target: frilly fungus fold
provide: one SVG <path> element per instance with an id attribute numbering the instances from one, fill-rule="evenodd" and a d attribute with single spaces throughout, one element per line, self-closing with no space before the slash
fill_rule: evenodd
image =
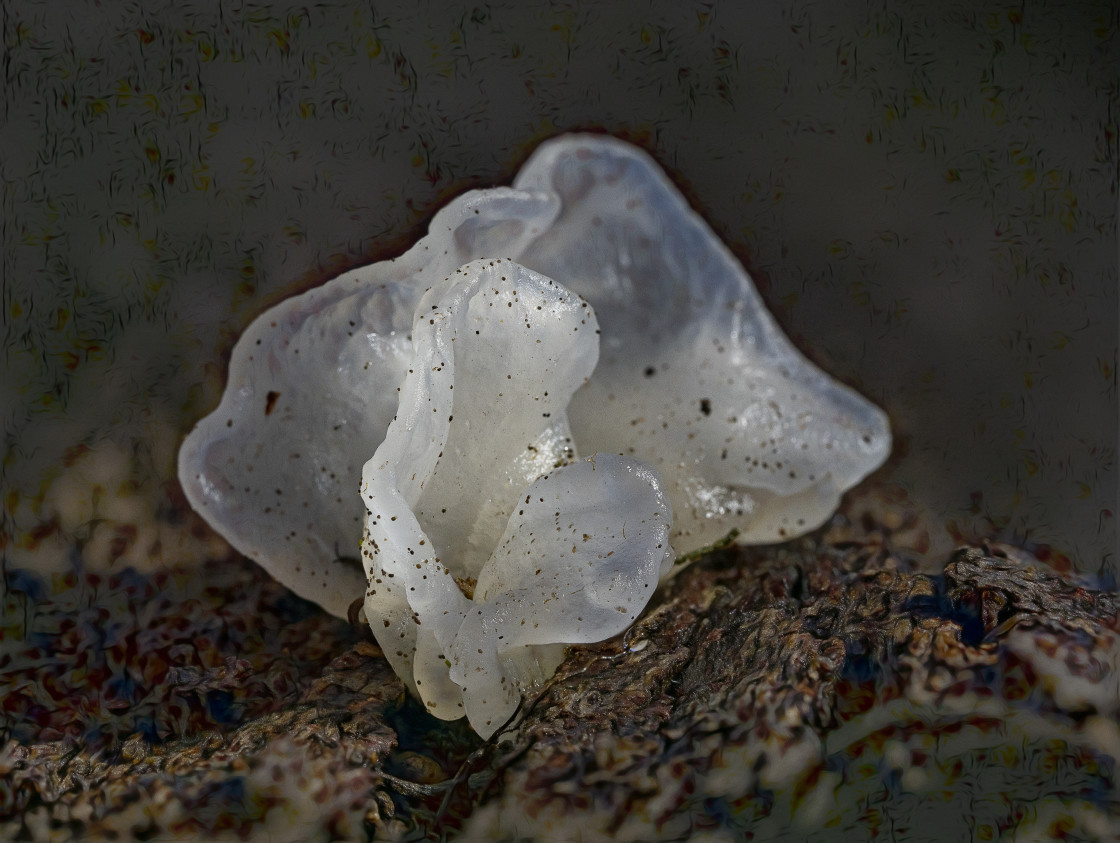
<path id="1" fill-rule="evenodd" d="M 376 453 L 363 468 L 362 495 L 369 513 L 361 553 L 368 580 L 364 610 L 388 659 L 433 714 L 448 720 L 467 714 L 476 731 L 488 736 L 513 713 L 524 688 L 552 674 L 560 654 L 555 645 L 602 640 L 624 630 L 635 619 L 673 558 L 666 535 L 673 517 L 655 472 L 634 460 L 604 453 L 576 465 L 565 410 L 571 396 L 593 372 L 598 352 L 597 321 L 586 302 L 547 278 L 506 260 L 480 260 L 458 269 L 438 301 L 420 306 L 412 332 L 414 353 L 401 387 L 398 411 Z"/>
<path id="2" fill-rule="evenodd" d="M 364 508 L 356 495 L 362 466 L 382 440 L 397 408 L 397 390 L 412 354 L 411 327 L 416 309 L 427 288 L 441 284 L 460 266 L 484 253 L 495 254 L 538 234 L 556 216 L 556 199 L 502 188 L 465 194 L 433 217 L 429 235 L 398 259 L 352 270 L 315 289 L 283 301 L 253 321 L 232 351 L 228 382 L 219 406 L 197 424 L 180 449 L 178 475 L 190 504 L 240 552 L 255 560 L 282 584 L 341 618 L 364 587 L 364 575 L 353 559 L 364 520 Z"/>
<path id="3" fill-rule="evenodd" d="M 590 383 L 574 397 L 569 413 L 575 439 L 583 449 L 625 453 L 656 465 L 667 482 L 676 518 L 671 541 L 684 554 L 714 543 L 737 528 L 740 543 L 779 543 L 818 527 L 836 510 L 841 494 L 885 461 L 890 449 L 889 421 L 882 411 L 808 362 L 784 336 L 765 307 L 742 267 L 647 154 L 609 137 L 575 136 L 544 143 L 515 178 L 515 188 L 559 201 L 557 218 L 513 258 L 569 287 L 593 304 L 603 329 L 600 362 Z"/>

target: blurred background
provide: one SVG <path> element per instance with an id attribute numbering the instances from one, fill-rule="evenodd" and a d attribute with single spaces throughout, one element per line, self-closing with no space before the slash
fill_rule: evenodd
<path id="1" fill-rule="evenodd" d="M 223 544 L 183 516 L 174 458 L 181 436 L 219 400 L 229 349 L 245 326 L 267 306 L 351 267 L 397 255 L 423 234 L 434 211 L 464 189 L 506 184 L 540 140 L 571 130 L 609 131 L 650 151 L 747 267 L 779 323 L 808 357 L 888 410 L 895 428 L 895 454 L 878 478 L 928 509 L 949 539 L 997 537 L 1114 584 L 1117 561 L 1117 191 L 1120 13 L 1111 2 L 956 3 L 885 0 L 733 3 L 447 2 L 6 2 L 2 11 L 5 87 L 1 107 L 3 373 L 0 377 L 4 566 L 41 572 L 187 564 L 227 552 Z"/>

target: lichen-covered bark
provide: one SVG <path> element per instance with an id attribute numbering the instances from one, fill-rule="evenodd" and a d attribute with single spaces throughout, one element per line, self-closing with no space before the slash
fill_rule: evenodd
<path id="1" fill-rule="evenodd" d="M 1089 837 L 1115 832 L 1120 815 L 1117 787 L 1120 599 L 1048 570 L 1023 552 L 999 546 L 966 547 L 953 553 L 941 573 L 922 573 L 911 560 L 914 537 L 904 518 L 858 519 L 841 515 L 825 531 L 786 546 L 720 551 L 700 561 L 662 589 L 645 615 L 624 637 L 572 651 L 555 678 L 525 705 L 513 727 L 484 744 L 461 725 L 434 721 L 409 699 L 374 645 L 333 621 L 306 628 L 317 649 L 335 639 L 342 655 L 267 702 L 239 696 L 236 723 L 188 724 L 181 733 L 146 738 L 137 733 L 92 743 L 71 732 L 37 739 L 28 732 L 28 710 L 4 723 L 10 740 L 0 753 L 0 837 L 172 836 L 290 840 L 362 839 L 403 835 L 555 839 L 681 839 L 706 831 L 718 839 L 812 834 L 817 839 L 911 832 L 983 836 L 1059 829 Z M 281 659 L 265 647 L 229 664 L 166 676 L 147 690 L 157 713 L 172 700 L 217 689 L 255 688 L 256 698 L 270 695 L 260 678 Z M 257 609 L 265 621 L 282 601 L 270 585 L 261 585 Z M 292 639 L 281 652 L 294 660 L 302 644 Z M 32 682 L 35 668 L 24 663 L 22 678 Z M 98 717 L 86 711 L 87 734 Z"/>

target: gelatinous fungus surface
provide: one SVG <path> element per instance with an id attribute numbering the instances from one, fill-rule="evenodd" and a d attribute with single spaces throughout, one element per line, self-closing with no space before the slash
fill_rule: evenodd
<path id="1" fill-rule="evenodd" d="M 671 541 L 679 554 L 707 546 L 736 528 L 744 543 L 781 541 L 822 524 L 838 503 L 840 494 L 882 463 L 891 448 L 887 419 L 881 411 L 813 366 L 783 337 L 741 266 L 645 152 L 608 137 L 575 135 L 547 141 L 528 161 L 510 188 L 473 191 L 457 198 L 434 217 L 428 235 L 400 258 L 348 272 L 317 289 L 282 303 L 252 324 L 234 350 L 227 390 L 218 409 L 199 424 L 180 453 L 180 478 L 194 507 L 235 546 L 297 592 L 342 617 L 362 585 L 362 571 L 350 559 L 361 531 L 363 508 L 355 494 L 362 464 L 384 438 L 413 349 L 410 329 L 422 296 L 438 297 L 457 267 L 477 258 L 511 258 L 579 294 L 594 308 L 602 330 L 600 360 L 588 383 L 575 394 L 570 410 L 571 433 L 582 453 L 623 453 L 656 466 L 665 482 L 675 515 Z"/>

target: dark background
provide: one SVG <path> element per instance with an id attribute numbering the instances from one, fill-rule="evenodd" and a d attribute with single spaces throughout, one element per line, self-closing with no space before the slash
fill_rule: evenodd
<path id="1" fill-rule="evenodd" d="M 342 270 L 404 251 L 446 199 L 468 188 L 506 183 L 537 142 L 567 130 L 590 129 L 621 135 L 652 153 L 747 266 L 778 321 L 812 359 L 886 408 L 894 425 L 897 449 L 883 476 L 929 507 L 952 538 L 985 535 L 1056 546 L 1083 572 L 1115 571 L 1117 484 L 1117 118 L 1120 23 L 1113 3 L 774 2 L 750 3 L 106 3 L 7 0 L 2 7 L 5 82 L 0 138 L 4 368 L 0 389 L 6 562 L 46 571 L 66 569 L 71 538 L 106 522 L 146 524 L 165 538 L 127 555 L 88 541 L 86 566 L 183 562 L 211 553 L 213 544 L 154 528 L 174 500 L 174 453 L 182 436 L 218 400 L 229 346 L 264 307 Z"/>

